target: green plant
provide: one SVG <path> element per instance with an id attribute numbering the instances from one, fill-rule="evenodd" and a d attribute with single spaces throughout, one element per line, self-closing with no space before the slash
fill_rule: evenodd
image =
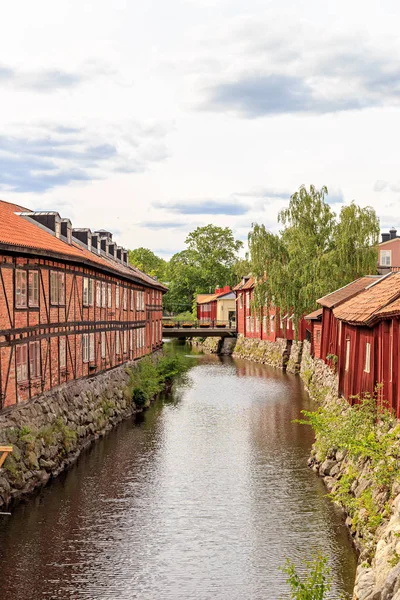
<path id="1" fill-rule="evenodd" d="M 327 563 L 328 559 L 319 553 L 313 556 L 311 560 L 305 560 L 303 563 L 304 569 L 299 573 L 293 563 L 288 558 L 282 570 L 287 576 L 286 582 L 290 588 L 290 598 L 293 600 L 323 600 L 327 597 L 326 595 L 331 589 L 331 582 L 330 569 Z"/>

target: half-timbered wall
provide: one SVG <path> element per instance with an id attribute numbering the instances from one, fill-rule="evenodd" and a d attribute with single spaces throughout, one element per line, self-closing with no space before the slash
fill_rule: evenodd
<path id="1" fill-rule="evenodd" d="M 162 340 L 162 291 L 84 266 L 38 257 L 28 258 L 8 255 L 0 256 L 0 408 L 27 400 L 57 385 L 86 376 L 93 375 L 144 355 L 160 347 Z"/>

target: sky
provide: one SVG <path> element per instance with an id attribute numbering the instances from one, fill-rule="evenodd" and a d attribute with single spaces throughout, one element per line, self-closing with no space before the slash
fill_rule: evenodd
<path id="1" fill-rule="evenodd" d="M 353 200 L 360 205 L 375 207 L 383 230 L 400 225 L 400 186 L 398 128 L 400 123 L 400 39 L 398 33 L 400 6 L 397 1 L 245 0 L 71 0 L 67 2 L 15 0 L 3 12 L 0 27 L 0 198 L 36 210 L 54 210 L 71 219 L 74 227 L 111 230 L 117 243 L 129 248 L 148 247 L 165 259 L 184 248 L 185 236 L 196 227 L 211 223 L 232 228 L 237 238 L 245 242 L 252 223 L 263 223 L 274 232 L 279 230 L 277 215 L 300 185 L 328 186 L 328 201 L 336 212 Z"/>

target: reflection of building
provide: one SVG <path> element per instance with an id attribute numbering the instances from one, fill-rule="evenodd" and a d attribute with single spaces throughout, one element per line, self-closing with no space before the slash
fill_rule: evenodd
<path id="1" fill-rule="evenodd" d="M 197 318 L 203 321 L 210 320 L 229 321 L 233 324 L 236 320 L 236 296 L 229 286 L 225 286 L 224 288 L 217 288 L 214 294 L 204 294 L 198 295 L 196 299 L 197 307 Z"/>
<path id="2" fill-rule="evenodd" d="M 93 233 L 88 229 L 73 229 L 69 219 L 61 219 L 57 212 L 34 212 L 6 202 L 0 202 L 0 408 L 30 399 L 58 385 L 107 370 L 159 348 L 162 340 L 162 295 L 167 289 L 151 277 L 128 265 L 128 252 L 113 241 L 111 233 L 101 230 Z"/>

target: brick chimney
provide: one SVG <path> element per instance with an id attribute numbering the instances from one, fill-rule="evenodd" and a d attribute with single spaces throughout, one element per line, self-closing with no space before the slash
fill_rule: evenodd
<path id="1" fill-rule="evenodd" d="M 389 232 L 391 241 L 392 239 L 396 239 L 397 235 L 397 230 L 393 227 L 392 227 Z"/>

